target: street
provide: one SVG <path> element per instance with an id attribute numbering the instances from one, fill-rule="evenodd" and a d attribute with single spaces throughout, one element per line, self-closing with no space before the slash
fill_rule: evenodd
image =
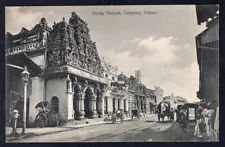
<path id="1" fill-rule="evenodd" d="M 178 124 L 174 122 L 164 122 L 162 123 L 156 122 L 156 116 L 151 117 L 145 117 L 140 119 L 142 120 L 127 121 L 122 124 L 118 123 L 114 124 L 105 124 L 101 125 L 93 126 L 77 129 L 73 129 L 68 131 L 39 136 L 18 140 L 12 142 L 156 142 L 161 141 L 159 142 L 166 141 L 199 141 L 192 135 L 194 130 L 190 130 L 190 134 L 181 131 Z"/>

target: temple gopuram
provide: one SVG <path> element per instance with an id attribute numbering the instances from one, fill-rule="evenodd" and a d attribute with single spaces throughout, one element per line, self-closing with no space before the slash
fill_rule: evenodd
<path id="1" fill-rule="evenodd" d="M 41 19 L 39 24 L 35 25 L 31 30 L 24 28 L 18 34 L 14 35 L 7 33 L 6 36 L 6 61 L 8 65 L 14 65 L 21 67 L 27 66 L 27 71 L 31 73 L 27 89 L 29 104 L 27 116 L 29 124 L 34 123 L 38 111 L 34 108 L 39 102 L 44 101 L 49 102 L 49 109 L 55 113 L 58 113 L 61 122 L 66 122 L 70 120 L 81 120 L 87 118 L 91 118 L 102 117 L 103 112 L 102 101 L 105 87 L 107 83 L 103 77 L 103 69 L 99 55 L 97 50 L 96 43 L 91 40 L 89 32 L 88 24 L 83 20 L 73 11 L 72 14 L 68 22 L 63 18 L 61 22 L 55 23 L 52 27 L 49 27 L 45 18 Z M 14 109 L 15 102 L 22 98 L 24 94 L 23 89 L 23 85 L 20 74 L 22 70 L 11 66 L 7 66 L 6 69 L 7 75 L 6 80 L 7 86 L 7 115 L 9 119 L 10 112 Z"/>

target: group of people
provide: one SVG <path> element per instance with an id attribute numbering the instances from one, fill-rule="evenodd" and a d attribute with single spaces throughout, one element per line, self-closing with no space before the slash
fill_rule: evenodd
<path id="1" fill-rule="evenodd" d="M 205 136 L 207 140 L 212 141 L 218 141 L 219 139 L 219 106 L 217 106 L 215 102 L 211 102 L 206 105 L 202 103 L 203 104 L 200 104 L 197 110 L 196 116 L 197 114 L 197 123 L 195 127 L 195 130 L 194 135 L 200 138 L 204 138 L 202 137 Z M 207 135 L 204 135 L 205 134 Z"/>

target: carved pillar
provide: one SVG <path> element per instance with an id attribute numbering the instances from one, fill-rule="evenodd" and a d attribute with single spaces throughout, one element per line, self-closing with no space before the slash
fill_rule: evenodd
<path id="1" fill-rule="evenodd" d="M 140 95 L 138 101 L 139 99 L 139 108 L 142 113 L 142 102 L 141 97 Z"/>
<path id="2" fill-rule="evenodd" d="M 124 112 L 127 112 L 128 110 L 128 100 L 126 99 L 123 100 L 124 104 L 123 103 L 124 107 Z"/>
<path id="3" fill-rule="evenodd" d="M 97 98 L 97 104 L 96 102 L 97 106 L 96 104 L 97 108 L 97 113 L 99 118 L 101 118 L 103 114 L 102 110 L 103 112 L 102 106 L 103 102 L 102 104 L 102 95 L 98 95 Z"/>
<path id="4" fill-rule="evenodd" d="M 141 99 L 141 110 L 144 114 L 144 108 L 143 97 L 141 97 L 140 101 Z"/>
<path id="5" fill-rule="evenodd" d="M 85 115 L 84 110 L 84 97 L 82 93 L 79 93 L 75 94 L 75 112 L 76 118 L 74 119 L 79 120 L 84 119 L 84 113 Z"/>
<path id="6" fill-rule="evenodd" d="M 93 95 L 89 100 L 89 106 L 90 114 L 90 118 L 96 118 L 97 113 L 96 108 L 96 97 Z"/>
<path id="7" fill-rule="evenodd" d="M 96 88 L 97 92 L 97 97 L 96 106 L 97 110 L 98 118 L 101 118 L 103 114 L 103 105 L 102 107 L 103 103 L 102 104 L 103 99 L 102 101 L 103 95 L 103 91 L 100 90 L 100 87 L 98 83 Z"/>
<path id="8" fill-rule="evenodd" d="M 118 99 L 120 100 L 120 108 L 118 109 L 123 109 L 124 110 L 123 98 Z"/>
<path id="9" fill-rule="evenodd" d="M 115 99 L 115 108 L 118 109 L 119 109 L 118 105 L 119 105 L 118 101 L 119 103 L 118 98 L 117 96 Z"/>
<path id="10" fill-rule="evenodd" d="M 102 100 L 102 106 L 101 104 L 102 110 L 102 116 L 104 116 L 105 112 L 104 113 L 105 103 L 105 98 L 103 97 L 105 97 L 103 93 Z"/>

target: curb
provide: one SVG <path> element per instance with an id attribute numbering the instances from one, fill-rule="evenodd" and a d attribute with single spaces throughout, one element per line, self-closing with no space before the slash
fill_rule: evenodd
<path id="1" fill-rule="evenodd" d="M 10 138 L 6 138 L 6 142 L 10 143 L 10 141 L 20 140 L 28 138 L 36 137 L 37 136 L 48 135 L 50 134 L 64 132 L 74 130 L 87 127 L 92 126 L 94 126 L 106 124 L 111 124 L 111 121 L 107 121 L 109 122 L 104 122 L 93 124 L 92 124 L 85 126 L 79 126 L 75 127 L 77 126 L 71 127 L 58 127 L 61 128 L 66 128 L 65 130 L 61 130 L 57 131 L 44 133 L 40 134 L 35 134 L 35 133 L 31 135 L 25 136 L 16 137 Z M 132 119 L 127 119 L 123 121 L 128 121 Z M 119 122 L 119 121 L 120 120 L 116 121 Z"/>

